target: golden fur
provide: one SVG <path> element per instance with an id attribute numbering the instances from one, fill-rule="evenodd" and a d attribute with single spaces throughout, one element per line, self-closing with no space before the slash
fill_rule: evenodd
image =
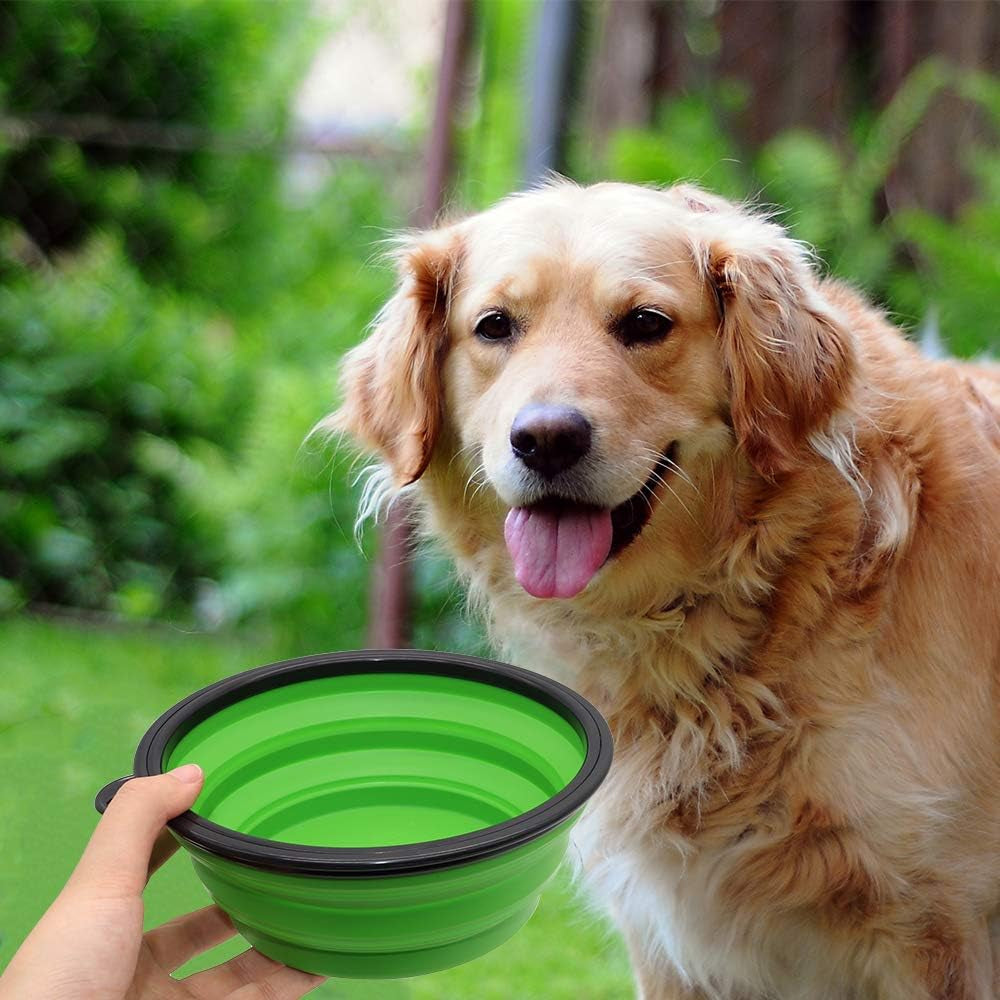
<path id="1" fill-rule="evenodd" d="M 368 339 L 344 360 L 344 405 L 329 421 L 381 457 L 385 492 L 413 492 L 431 532 L 447 545 L 505 656 L 565 680 L 602 708 L 617 739 L 614 769 L 577 829 L 587 877 L 626 934 L 644 1000 L 716 997 L 730 1000 L 983 998 L 1000 996 L 1000 438 L 1000 378 L 993 369 L 927 360 L 853 290 L 817 276 L 804 249 L 768 220 L 696 189 L 557 184 L 506 200 L 488 211 L 406 240 L 400 250 L 401 285 Z M 589 483 L 610 508 L 637 492 L 667 442 L 677 442 L 677 469 L 659 486 L 646 528 L 572 600 L 538 600 L 517 586 L 502 535 L 506 511 L 526 500 L 510 461 L 510 422 L 525 402 L 572 402 L 596 428 Z M 626 347 L 608 333 L 608 318 L 640 303 L 657 304 L 676 324 L 662 343 Z M 518 317 L 521 333 L 509 344 L 485 343 L 471 332 L 482 310 L 499 304 Z"/>

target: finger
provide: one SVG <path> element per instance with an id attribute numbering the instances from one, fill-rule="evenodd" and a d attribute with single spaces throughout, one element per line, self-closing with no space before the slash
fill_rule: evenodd
<path id="1" fill-rule="evenodd" d="M 151 956 L 161 968 L 171 973 L 192 958 L 232 937 L 236 930 L 227 916 L 217 906 L 209 906 L 170 921 L 146 933 L 144 937 L 144 942 Z"/>
<path id="2" fill-rule="evenodd" d="M 283 968 L 281 964 L 253 949 L 249 949 L 220 965 L 206 971 L 192 975 L 183 980 L 185 986 L 196 996 L 205 1000 L 216 1000 L 220 997 L 226 997 L 239 988 L 265 978 Z"/>
<path id="3" fill-rule="evenodd" d="M 164 828 L 155 840 L 147 870 L 147 881 L 178 849 L 179 845 L 177 840 L 168 830 Z"/>
<path id="4" fill-rule="evenodd" d="M 229 994 L 227 1000 L 298 1000 L 323 983 L 327 977 L 310 974 L 287 967 L 283 967 L 266 977 L 242 987 Z"/>
<path id="5" fill-rule="evenodd" d="M 98 887 L 128 895 L 139 895 L 145 884 L 153 846 L 166 822 L 189 808 L 197 797 L 203 782 L 202 770 L 195 765 L 185 765 L 165 774 L 129 780 L 119 789 L 100 821 L 68 884 L 77 889 Z"/>

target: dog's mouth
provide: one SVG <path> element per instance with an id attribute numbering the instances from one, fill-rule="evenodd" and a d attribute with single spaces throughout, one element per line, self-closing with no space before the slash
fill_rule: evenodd
<path id="1" fill-rule="evenodd" d="M 676 441 L 665 450 L 641 488 L 623 503 L 611 509 L 559 498 L 548 498 L 526 507 L 515 507 L 508 513 L 505 524 L 505 538 L 518 582 L 530 595 L 541 598 L 570 598 L 581 592 L 604 564 L 617 555 L 637 538 L 651 517 L 657 497 L 657 489 L 675 466 Z"/>

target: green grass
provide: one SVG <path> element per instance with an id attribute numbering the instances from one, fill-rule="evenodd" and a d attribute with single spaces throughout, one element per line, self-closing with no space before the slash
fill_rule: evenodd
<path id="1" fill-rule="evenodd" d="M 95 791 L 108 780 L 129 771 L 132 753 L 143 732 L 160 712 L 195 689 L 236 671 L 296 652 L 253 644 L 249 639 L 222 640 L 165 631 L 109 632 L 23 618 L 0 621 L 0 817 L 0 970 L 65 881 L 97 819 L 92 804 Z M 313 997 L 346 1000 L 508 1000 L 628 1000 L 633 994 L 623 946 L 608 928 L 588 915 L 562 874 L 546 892 L 535 916 L 513 939 L 490 954 L 462 967 L 418 979 L 377 983 L 331 982 L 314 992 Z M 155 876 L 146 894 L 148 927 L 204 904 L 206 897 L 189 864 L 180 854 Z M 241 945 L 230 943 L 213 954 L 213 962 L 234 953 Z"/>

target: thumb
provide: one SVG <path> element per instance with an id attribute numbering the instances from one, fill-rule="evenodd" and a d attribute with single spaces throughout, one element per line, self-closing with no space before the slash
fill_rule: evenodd
<path id="1" fill-rule="evenodd" d="M 125 895 L 140 895 L 145 885 L 150 859 L 156 839 L 167 822 L 191 807 L 203 786 L 203 773 L 198 765 L 186 764 L 164 774 L 128 780 L 118 791 L 108 806 L 67 886 L 76 889 L 98 887 Z"/>

